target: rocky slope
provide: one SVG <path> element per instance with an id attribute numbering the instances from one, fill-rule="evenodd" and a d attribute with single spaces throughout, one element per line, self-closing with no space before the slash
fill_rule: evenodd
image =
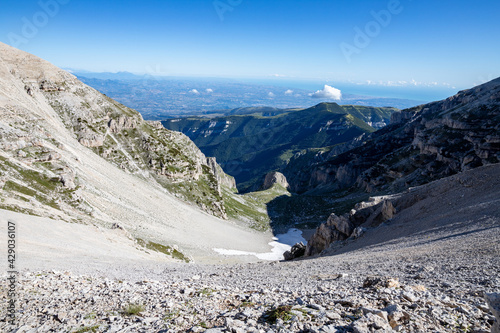
<path id="1" fill-rule="evenodd" d="M 304 192 L 319 188 L 328 188 L 332 190 L 346 189 L 354 185 L 367 192 L 386 191 L 397 191 L 480 166 L 500 162 L 500 78 L 482 85 L 462 92 L 445 100 L 428 104 L 394 113 L 390 125 L 368 136 L 353 142 L 346 146 L 330 150 L 326 150 L 313 154 L 297 154 L 283 171 L 293 191 Z"/>
<path id="2" fill-rule="evenodd" d="M 333 212 L 324 223 L 319 226 L 307 246 L 306 255 L 318 254 L 330 246 L 350 238 L 356 238 L 368 227 L 372 227 L 391 219 L 399 212 L 407 210 L 420 201 L 430 196 L 426 191 L 401 194 L 405 189 L 485 165 L 494 165 L 500 161 L 500 78 L 483 85 L 461 92 L 445 100 L 394 113 L 391 125 L 364 138 L 330 150 L 310 151 L 293 159 L 285 171 L 291 188 L 297 191 L 309 191 L 317 195 L 338 197 L 332 201 L 331 208 Z M 359 203 L 349 213 L 337 214 L 342 209 L 334 204 L 343 201 L 347 203 L 364 199 L 364 193 L 390 194 Z M 303 201 L 309 197 L 306 192 Z M 493 180 L 497 175 L 489 175 Z"/>
<path id="3" fill-rule="evenodd" d="M 54 110 L 65 126 L 82 145 L 90 148 L 102 157 L 130 173 L 145 177 L 152 176 L 169 190 L 183 199 L 196 203 L 206 211 L 217 216 L 226 217 L 221 196 L 220 183 L 213 179 L 216 172 L 219 180 L 228 179 L 225 185 L 230 185 L 230 177 L 217 170 L 216 163 L 208 161 L 191 140 L 179 133 L 165 130 L 157 123 L 148 123 L 143 120 L 139 113 L 112 100 L 80 82 L 72 75 L 56 68 L 40 59 L 26 54 L 21 56 L 3 44 L 2 49 L 3 72 L 2 76 L 4 85 L 11 84 L 14 89 L 23 87 L 25 95 L 33 102 L 47 104 Z M 32 148 L 32 141 L 45 139 L 42 137 L 30 136 L 36 126 L 31 110 L 20 108 L 12 102 L 2 107 L 3 124 L 29 123 L 33 119 L 32 128 L 14 125 L 15 131 L 4 130 L 2 134 L 2 149 L 24 151 L 17 157 L 32 161 L 44 162 L 52 152 L 51 161 L 58 159 L 56 153 L 45 147 Z M 19 137 L 23 137 L 25 146 L 16 146 Z M 70 187 L 77 186 L 71 183 Z"/>
<path id="4" fill-rule="evenodd" d="M 320 225 L 307 244 L 306 255 L 332 253 L 336 251 L 348 251 L 348 245 L 367 232 L 371 232 L 370 238 L 355 242 L 357 247 L 368 247 L 377 242 L 386 242 L 403 235 L 408 236 L 426 233 L 434 227 L 445 228 L 467 228 L 468 223 L 481 225 L 485 228 L 490 228 L 494 229 L 500 227 L 497 221 L 500 215 L 500 163 L 482 167 L 438 180 L 425 185 L 415 187 L 401 193 L 383 196 L 373 197 L 368 201 L 359 203 L 348 213 L 338 216 L 333 213 L 324 224 Z"/>
<path id="5" fill-rule="evenodd" d="M 166 128 L 182 132 L 189 136 L 200 148 L 206 155 L 215 156 L 225 170 L 236 178 L 239 188 L 244 191 L 259 189 L 261 179 L 266 173 L 278 170 L 285 165 L 291 156 L 302 149 L 330 146 L 346 142 L 364 133 L 370 133 L 376 128 L 384 127 L 389 121 L 390 115 L 397 109 L 355 106 L 340 106 L 334 103 L 322 103 L 308 109 L 292 110 L 277 110 L 261 111 L 248 114 L 252 109 L 240 111 L 245 113 L 212 118 L 194 117 L 168 120 L 161 122 Z"/>
<path id="6" fill-rule="evenodd" d="M 376 218 L 363 234 L 328 249 L 323 257 L 294 261 L 224 266 L 216 265 L 148 264 L 148 262 L 110 265 L 97 260 L 85 267 L 61 260 L 50 263 L 38 261 L 36 256 L 24 258 L 27 269 L 19 276 L 17 325 L 22 333 L 37 328 L 38 332 L 71 331 L 119 332 L 125 330 L 140 332 L 332 332 L 336 333 L 353 332 L 488 332 L 496 325 L 493 308 L 488 306 L 485 296 L 490 295 L 493 302 L 500 287 L 499 273 L 500 255 L 499 164 L 475 169 L 411 190 L 403 195 L 389 198 L 396 207 L 408 206 L 380 225 Z M 0 315 L 0 330 L 8 328 L 2 307 Z M 6 290 L 2 283 L 0 297 L 6 297 Z"/>
<path id="7" fill-rule="evenodd" d="M 225 228 L 250 239 L 262 237 L 246 233 L 245 228 L 213 218 L 198 211 L 191 203 L 218 217 L 227 218 L 223 197 L 223 193 L 233 193 L 234 180 L 223 172 L 213 159 L 207 159 L 186 135 L 164 129 L 159 123 L 148 123 L 136 112 L 110 99 L 80 82 L 72 75 L 34 56 L 0 43 L 0 208 L 73 222 L 111 226 L 117 223 L 138 238 L 161 243 L 184 245 L 188 252 L 207 257 L 205 237 L 212 245 L 227 242 L 226 246 L 234 246 L 217 232 Z M 261 250 L 268 245 L 261 238 L 255 246 Z M 254 247 L 249 241 L 245 246 Z"/>

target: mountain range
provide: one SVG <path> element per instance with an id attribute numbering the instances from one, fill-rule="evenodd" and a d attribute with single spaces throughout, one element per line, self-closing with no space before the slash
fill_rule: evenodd
<path id="1" fill-rule="evenodd" d="M 472 169 L 497 164 L 500 160 L 500 79 L 463 91 L 447 99 L 403 110 L 383 107 L 341 106 L 334 103 L 322 103 L 306 109 L 238 108 L 223 116 L 170 119 L 163 122 L 145 121 L 138 112 L 113 100 L 81 82 L 74 76 L 28 53 L 0 44 L 0 188 L 0 209 L 47 218 L 123 231 L 123 237 L 133 240 L 139 248 L 160 250 L 179 258 L 211 261 L 218 257 L 213 248 L 235 249 L 249 254 L 269 251 L 270 228 L 276 233 L 294 227 L 313 230 L 323 222 L 315 237 L 336 241 L 348 237 L 374 213 L 390 216 L 398 204 L 381 200 L 363 204 L 371 196 L 391 195 Z M 372 208 L 357 214 L 350 212 L 355 204 Z M 237 185 L 247 193 L 237 194 Z"/>
<path id="2" fill-rule="evenodd" d="M 258 108 L 235 109 L 229 112 L 227 116 L 213 117 L 194 117 L 171 119 L 161 122 L 166 128 L 186 134 L 208 156 L 215 156 L 225 171 L 235 177 L 238 184 L 238 189 L 244 192 L 260 190 L 264 176 L 269 172 L 281 170 L 288 162 L 290 158 L 303 149 L 333 146 L 350 141 L 365 134 L 373 132 L 389 123 L 391 116 L 398 109 L 360 106 L 340 106 L 335 103 L 322 103 L 310 108 L 286 110 Z"/>

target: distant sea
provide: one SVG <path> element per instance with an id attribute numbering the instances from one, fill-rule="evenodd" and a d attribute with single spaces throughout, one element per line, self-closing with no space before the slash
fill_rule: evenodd
<path id="1" fill-rule="evenodd" d="M 303 80 L 305 81 L 281 79 L 240 79 L 241 82 L 274 86 L 281 86 L 288 89 L 303 89 L 313 91 L 322 90 L 325 84 L 341 90 L 345 94 L 349 94 L 376 97 L 405 99 L 429 102 L 441 100 L 456 94 L 461 89 L 438 86 L 392 86 L 370 85 L 362 85 L 340 82 Z"/>

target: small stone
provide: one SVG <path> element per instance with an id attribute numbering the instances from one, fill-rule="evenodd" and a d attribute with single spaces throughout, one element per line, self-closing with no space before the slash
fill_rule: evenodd
<path id="1" fill-rule="evenodd" d="M 211 328 L 209 329 L 208 329 L 204 332 L 207 333 L 223 333 L 223 329 L 219 328 Z"/>
<path id="2" fill-rule="evenodd" d="M 336 312 L 332 311 L 326 311 L 326 317 L 331 320 L 340 320 L 342 318 L 340 314 Z"/>
<path id="3" fill-rule="evenodd" d="M 418 297 L 416 297 L 413 293 L 409 292 L 403 292 L 402 295 L 403 298 L 411 302 L 414 302 L 418 301 Z"/>
<path id="4" fill-rule="evenodd" d="M 377 309 L 365 308 L 364 307 L 360 309 L 363 313 L 365 315 L 369 313 L 370 313 L 374 314 L 382 318 L 386 321 L 388 321 L 388 314 L 386 311 L 382 311 Z"/>
<path id="5" fill-rule="evenodd" d="M 331 324 L 332 325 L 326 325 L 321 327 L 319 330 L 320 333 L 334 333 L 341 332 L 341 331 L 337 329 L 335 325 Z"/>

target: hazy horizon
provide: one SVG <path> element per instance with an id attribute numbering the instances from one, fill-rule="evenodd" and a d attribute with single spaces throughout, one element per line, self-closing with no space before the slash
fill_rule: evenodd
<path id="1" fill-rule="evenodd" d="M 0 15 L 0 40 L 45 59 L 60 67 L 84 69 L 95 72 L 109 72 L 126 71 L 151 75 L 203 77 L 226 77 L 256 80 L 268 79 L 281 79 L 289 81 L 310 81 L 353 88 L 357 91 L 380 94 L 392 90 L 392 94 L 419 97 L 418 91 L 427 91 L 419 96 L 433 99 L 444 94 L 428 94 L 430 90 L 458 91 L 500 76 L 498 61 L 500 46 L 489 38 L 500 34 L 497 14 L 500 9 L 500 3 L 491 0 L 474 3 L 463 1 L 422 1 L 398 0 L 346 2 L 318 1 L 267 1 L 222 0 L 162 1 L 152 0 L 124 3 L 120 1 L 28 0 L 21 3 L 17 1 L 4 1 Z"/>

